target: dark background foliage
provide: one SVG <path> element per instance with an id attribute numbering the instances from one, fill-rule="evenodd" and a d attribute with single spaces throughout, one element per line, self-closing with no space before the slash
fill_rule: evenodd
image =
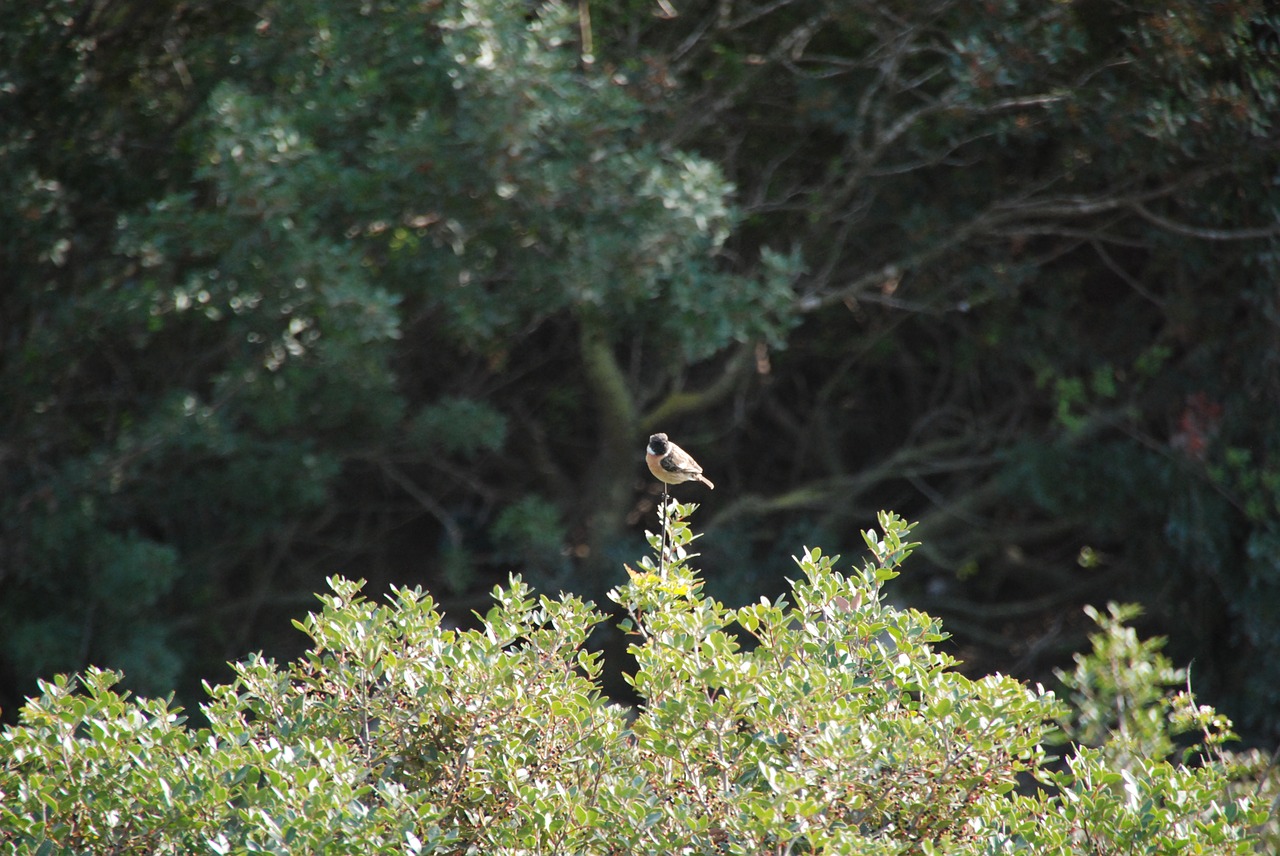
<path id="1" fill-rule="evenodd" d="M 655 487 L 639 460 L 646 434 L 665 429 L 703 463 L 718 490 L 677 489 L 701 502 L 702 566 L 716 595 L 737 603 L 782 590 L 800 543 L 852 550 L 880 507 L 920 520 L 924 545 L 895 594 L 943 616 L 968 667 L 1040 677 L 1084 644 L 1082 603 L 1137 599 L 1203 690 L 1259 740 L 1274 736 L 1280 679 L 1280 339 L 1278 328 L 1280 21 L 1263 2 L 709 2 L 546 5 L 509 2 L 43 2 L 0 6 L 0 706 L 10 717 L 36 677 L 96 664 L 123 668 L 136 688 L 199 700 L 198 682 L 253 648 L 288 655 L 303 640 L 277 634 L 334 572 L 433 587 L 459 621 L 507 571 L 600 600 L 653 527 Z"/>

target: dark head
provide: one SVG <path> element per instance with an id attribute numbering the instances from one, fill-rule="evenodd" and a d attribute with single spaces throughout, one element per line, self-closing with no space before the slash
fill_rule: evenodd
<path id="1" fill-rule="evenodd" d="M 663 456 L 667 453 L 669 446 L 668 436 L 664 433 L 658 433 L 650 436 L 647 448 L 647 452 L 652 455 Z"/>

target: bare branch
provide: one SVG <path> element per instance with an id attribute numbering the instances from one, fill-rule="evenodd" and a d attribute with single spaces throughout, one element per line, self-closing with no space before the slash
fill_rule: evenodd
<path id="1" fill-rule="evenodd" d="M 751 494 L 743 495 L 722 509 L 714 518 L 716 527 L 738 517 L 762 517 L 784 511 L 800 509 L 827 509 L 836 496 L 844 503 L 886 480 L 979 470 L 992 466 L 996 460 L 995 454 L 972 453 L 973 439 L 967 436 L 945 438 L 929 444 L 902 447 L 894 455 L 867 469 L 854 474 L 814 480 L 786 492 L 770 496 Z M 955 452 L 954 458 L 943 456 Z"/>
<path id="2" fill-rule="evenodd" d="M 1121 267 L 1106 250 L 1101 241 L 1093 240 L 1089 243 L 1106 266 L 1137 293 L 1157 306 L 1163 306 L 1165 302 L 1145 288 L 1140 282 Z"/>
<path id="3" fill-rule="evenodd" d="M 378 464 L 381 471 L 392 481 L 417 502 L 419 506 L 438 521 L 444 529 L 452 545 L 457 546 L 463 542 L 461 528 L 452 515 L 429 494 L 398 469 L 385 460 L 378 460 Z"/>
<path id="4" fill-rule="evenodd" d="M 1202 240 L 1223 241 L 1256 240 L 1280 236 L 1280 223 L 1267 227 L 1243 229 L 1214 229 L 1192 226 L 1174 221 L 1152 212 L 1139 202 L 1133 201 L 1126 206 L 1150 222 L 1174 233 Z"/>
<path id="5" fill-rule="evenodd" d="M 697 135 L 705 127 L 718 121 L 721 114 L 755 83 L 757 78 L 769 68 L 791 54 L 800 46 L 807 44 L 824 22 L 828 21 L 831 14 L 824 12 L 812 16 L 794 27 L 773 46 L 768 55 L 732 85 L 715 96 L 710 103 L 695 103 L 685 126 L 673 135 L 672 143 L 678 144 Z"/>
<path id="6" fill-rule="evenodd" d="M 670 394 L 652 410 L 641 417 L 640 422 L 646 432 L 680 415 L 703 410 L 728 398 L 739 385 L 747 367 L 754 363 L 754 346 L 743 344 L 728 360 L 720 377 L 705 389 L 695 392 L 678 391 Z"/>

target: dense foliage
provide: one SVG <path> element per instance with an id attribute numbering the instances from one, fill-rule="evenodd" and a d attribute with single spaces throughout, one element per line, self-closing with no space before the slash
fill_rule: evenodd
<path id="1" fill-rule="evenodd" d="M 1254 724 L 1275 720 L 1280 611 L 1280 492 L 1277 347 L 1280 217 L 1280 19 L 1266 3 L 952 2 L 937 0 L 888 4 L 856 1 L 726 5 L 616 37 L 638 52 L 657 40 L 671 140 L 708 154 L 737 186 L 745 220 L 731 247 L 746 259 L 752 246 L 784 236 L 807 262 L 795 289 L 806 323 L 772 359 L 772 375 L 749 394 L 748 418 L 734 431 L 733 450 L 778 450 L 753 469 L 715 524 L 756 531 L 760 512 L 801 510 L 805 526 L 845 532 L 881 504 L 918 509 L 936 572 L 934 602 L 979 649 L 1033 664 L 1075 633 L 1057 620 L 1064 604 L 1105 593 L 1144 600 L 1202 666 L 1216 690 L 1249 697 Z M 1002 602 L 995 618 L 980 603 Z"/>
<path id="2" fill-rule="evenodd" d="M 865 532 L 872 559 L 848 577 L 817 548 L 805 551 L 790 598 L 731 609 L 707 596 L 684 558 L 645 564 L 609 596 L 628 613 L 640 706 L 631 712 L 607 702 L 599 690 L 600 658 L 585 647 L 589 632 L 604 616 L 575 596 L 537 597 L 519 578 L 494 591 L 495 603 L 476 630 L 452 630 L 422 589 L 396 589 L 385 606 L 364 599 L 360 584 L 334 577 L 322 610 L 298 625 L 313 641 L 305 657 L 283 666 L 257 656 L 238 665 L 233 683 L 209 687 L 208 727 L 193 731 L 167 700 L 130 699 L 112 687 L 119 675 L 98 671 L 49 681 L 0 737 L 0 839 L 20 852 L 659 853 L 1249 853 L 1258 839 L 1265 793 L 1231 793 L 1251 769 L 1222 749 L 1230 723 L 1169 690 L 1157 643 L 1137 644 L 1117 614 L 1104 617 L 1069 683 L 1078 708 L 1005 676 L 965 679 L 934 645 L 944 637 L 936 618 L 885 604 L 882 587 L 912 550 L 908 526 L 893 515 L 880 515 L 883 532 Z M 685 518 L 694 508 L 671 503 L 673 554 L 682 558 L 693 537 Z M 1092 744 L 1071 744 L 1060 762 L 1045 753 L 1056 722 Z M 1199 732 L 1197 764 L 1171 759 L 1175 733 Z M 1100 715 L 1115 718 L 1102 733 L 1092 731 Z"/>
<path id="3" fill-rule="evenodd" d="M 10 718 L 37 677 L 97 664 L 122 669 L 135 689 L 193 696 L 200 681 L 255 647 L 296 651 L 277 631 L 327 575 L 360 566 L 375 583 L 417 581 L 462 604 L 513 568 L 537 583 L 596 597 L 654 501 L 638 461 L 648 431 L 670 430 L 716 478 L 704 551 L 713 583 L 738 603 L 783 590 L 787 544 L 808 537 L 837 542 L 888 503 L 923 519 L 928 566 L 902 592 L 946 615 L 973 667 L 1046 675 L 1083 641 L 1075 603 L 1140 600 L 1183 660 L 1195 656 L 1204 687 L 1259 736 L 1280 722 L 1280 514 L 1278 313 L 1280 21 L 1265 3 L 783 0 L 779 2 L 534 3 L 497 0 L 247 3 L 41 0 L 0 6 L 0 705 Z"/>

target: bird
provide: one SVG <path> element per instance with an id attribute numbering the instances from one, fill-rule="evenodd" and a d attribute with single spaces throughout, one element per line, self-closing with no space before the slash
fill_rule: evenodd
<path id="1" fill-rule="evenodd" d="M 664 433 L 657 433 L 650 436 L 646 452 L 646 462 L 651 473 L 663 483 L 672 485 L 695 480 L 703 483 L 710 489 L 714 489 L 714 485 L 703 473 L 703 468 L 683 449 L 668 439 L 668 435 Z"/>

